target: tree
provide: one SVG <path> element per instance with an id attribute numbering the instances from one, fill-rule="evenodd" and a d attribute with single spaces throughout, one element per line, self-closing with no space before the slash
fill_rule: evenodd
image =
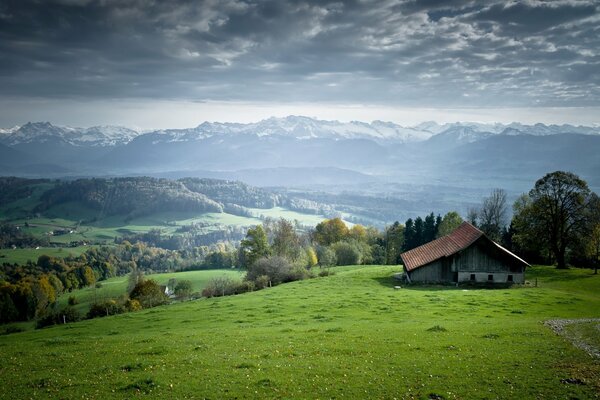
<path id="1" fill-rule="evenodd" d="M 267 276 L 270 284 L 275 285 L 289 280 L 288 278 L 292 270 L 292 266 L 288 260 L 279 256 L 274 256 L 266 258 L 266 257 L 261 258 L 249 266 L 247 272 L 245 280 L 255 281 L 262 276 Z"/>
<path id="2" fill-rule="evenodd" d="M 293 224 L 288 220 L 281 218 L 274 224 L 273 235 L 272 254 L 286 258 L 292 261 L 294 261 L 301 257 L 302 253 L 302 249 L 300 245 L 300 240 L 296 232 Z"/>
<path id="3" fill-rule="evenodd" d="M 329 247 L 325 246 L 317 246 L 317 253 L 318 263 L 320 267 L 328 267 L 337 265 L 337 260 L 335 252 Z"/>
<path id="4" fill-rule="evenodd" d="M 424 223 L 423 219 L 419 216 L 420 217 L 416 217 L 414 224 L 414 230 L 415 234 L 414 239 L 414 247 L 417 247 L 425 243 L 424 240 Z"/>
<path id="5" fill-rule="evenodd" d="M 548 174 L 537 181 L 527 197 L 521 197 L 515 204 L 515 216 L 513 220 L 520 244 L 530 244 L 534 242 L 539 242 L 540 246 L 546 247 L 549 253 L 553 255 L 559 269 L 567 268 L 566 259 L 567 250 L 586 228 L 586 222 L 587 208 L 592 196 L 586 182 L 571 172 L 556 171 Z"/>
<path id="6" fill-rule="evenodd" d="M 174 292 L 175 296 L 179 299 L 185 299 L 189 298 L 192 293 L 192 282 L 188 280 L 180 280 L 182 281 L 178 281 L 174 288 Z"/>
<path id="7" fill-rule="evenodd" d="M 403 234 L 404 234 L 404 238 L 403 251 L 407 251 L 417 247 L 415 238 L 416 234 L 415 230 L 414 221 L 410 218 L 406 220 L 404 229 Z"/>
<path id="8" fill-rule="evenodd" d="M 306 254 L 307 266 L 309 269 L 314 267 L 317 265 L 318 261 L 317 255 L 313 247 L 307 247 L 306 250 Z"/>
<path id="9" fill-rule="evenodd" d="M 248 229 L 245 239 L 241 241 L 240 248 L 243 254 L 243 258 L 244 266 L 247 268 L 256 262 L 260 258 L 269 256 L 272 253 L 268 243 L 266 233 L 261 225 L 257 225 L 256 227 Z"/>
<path id="10" fill-rule="evenodd" d="M 130 295 L 131 300 L 138 300 L 143 308 L 148 308 L 168 303 L 168 298 L 161 287 L 156 281 L 150 279 L 148 280 L 144 280 L 136 285 Z"/>
<path id="11" fill-rule="evenodd" d="M 427 243 L 435 239 L 436 233 L 436 226 L 435 221 L 436 221 L 434 213 L 433 212 L 431 213 L 425 217 L 423 229 L 423 243 Z"/>
<path id="12" fill-rule="evenodd" d="M 405 230 L 403 225 L 402 225 L 397 221 L 390 226 L 386 228 L 385 235 L 385 263 L 389 265 L 395 265 L 400 263 L 399 256 L 402 251 L 404 244 L 405 239 L 404 234 Z"/>
<path id="13" fill-rule="evenodd" d="M 506 225 L 507 213 L 507 195 L 505 191 L 497 188 L 492 190 L 490 196 L 484 198 L 482 206 L 479 212 L 479 227 L 488 237 L 497 242 L 501 240 L 502 230 Z"/>
<path id="14" fill-rule="evenodd" d="M 463 221 L 462 217 L 455 211 L 451 211 L 446 213 L 441 222 L 437 233 L 437 237 L 445 236 L 449 234 L 461 225 Z"/>
<path id="15" fill-rule="evenodd" d="M 315 242 L 321 245 L 327 246 L 340 241 L 344 239 L 349 235 L 349 231 L 345 223 L 339 218 L 335 218 L 323 221 L 316 226 L 313 234 L 313 238 Z"/>
<path id="16" fill-rule="evenodd" d="M 594 266 L 594 273 L 597 274 L 598 272 L 598 265 L 600 262 L 600 224 L 596 224 L 593 228 L 586 247 L 586 252 L 588 257 L 592 258 Z"/>
<path id="17" fill-rule="evenodd" d="M 358 249 L 350 243 L 346 242 L 336 242 L 332 247 L 335 252 L 338 265 L 354 265 L 359 264 L 360 260 L 360 253 Z"/>
<path id="18" fill-rule="evenodd" d="M 127 293 L 131 293 L 136 286 L 140 283 L 144 281 L 144 272 L 140 269 L 134 266 L 131 271 L 128 278 L 128 284 Z"/>

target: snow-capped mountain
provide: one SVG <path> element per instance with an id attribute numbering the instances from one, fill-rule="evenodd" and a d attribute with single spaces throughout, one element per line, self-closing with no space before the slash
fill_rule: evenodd
<path id="1" fill-rule="evenodd" d="M 300 116 L 289 116 L 284 118 L 271 118 L 254 123 L 245 124 L 235 123 L 205 122 L 194 128 L 161 130 L 153 132 L 156 136 L 155 141 L 162 142 L 200 140 L 219 135 L 254 135 L 260 137 L 278 135 L 300 139 L 368 139 L 378 141 L 390 141 L 405 143 L 425 140 L 432 136 L 431 132 L 416 128 L 400 126 L 391 122 L 375 121 L 368 123 L 356 121 L 349 122 L 329 121 L 321 120 Z"/>
<path id="2" fill-rule="evenodd" d="M 341 140 L 359 139 L 370 140 L 380 144 L 385 143 L 397 144 L 422 142 L 430 139 L 439 142 L 470 143 L 496 135 L 506 135 L 510 136 L 525 135 L 542 136 L 560 134 L 578 134 L 595 135 L 600 134 L 600 126 L 590 127 L 566 125 L 546 125 L 542 124 L 528 125 L 517 123 L 506 124 L 494 123 L 461 122 L 442 124 L 430 121 L 413 126 L 405 127 L 392 122 L 376 121 L 369 123 L 357 121 L 345 122 L 320 120 L 302 116 L 289 116 L 282 118 L 274 117 L 253 123 L 205 122 L 193 128 L 156 130 L 142 133 L 121 126 L 97 126 L 89 128 L 79 128 L 56 126 L 48 122 L 28 123 L 19 127 L 0 129 L 0 144 L 11 146 L 33 143 L 59 142 L 79 147 L 113 147 L 127 144 L 136 138 L 149 138 L 153 144 L 177 142 L 199 141 L 214 137 L 225 136 L 248 135 L 260 138 L 272 136 L 281 136 L 298 140 L 322 139 Z"/>
<path id="3" fill-rule="evenodd" d="M 139 135 L 137 132 L 127 128 L 116 126 L 98 126 L 87 128 L 79 128 L 55 126 L 48 122 L 39 122 L 33 123 L 29 122 L 23 126 L 0 130 L 0 143 L 9 146 L 13 146 L 31 143 L 39 143 L 60 142 L 78 147 L 85 146 L 94 147 L 98 146 L 103 147 L 114 146 L 126 144 Z"/>

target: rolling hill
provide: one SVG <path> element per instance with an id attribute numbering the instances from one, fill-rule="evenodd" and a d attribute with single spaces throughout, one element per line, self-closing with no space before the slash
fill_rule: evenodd
<path id="1" fill-rule="evenodd" d="M 540 266 L 528 270 L 527 280 L 538 279 L 538 287 L 486 290 L 466 290 L 449 287 L 408 287 L 395 291 L 392 276 L 400 267 L 344 267 L 333 276 L 285 284 L 269 289 L 230 297 L 205 299 L 0 337 L 0 350 L 4 357 L 0 378 L 3 389 L 0 397 L 91 398 L 159 397 L 178 398 L 423 398 L 595 398 L 600 387 L 598 362 L 544 325 L 543 320 L 562 318 L 599 318 L 598 276 L 582 270 L 560 271 Z M 593 323 L 571 326 L 569 333 L 593 341 L 586 329 L 594 329 Z"/>

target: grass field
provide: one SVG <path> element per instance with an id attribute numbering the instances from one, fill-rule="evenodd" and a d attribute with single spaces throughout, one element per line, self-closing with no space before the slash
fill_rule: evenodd
<path id="1" fill-rule="evenodd" d="M 0 337 L 0 351 L 3 361 L 0 367 L 0 398 L 128 398 L 132 397 L 173 398 L 338 398 L 535 399 L 597 398 L 600 391 L 600 364 L 541 323 L 548 318 L 600 317 L 600 276 L 584 270 L 559 271 L 539 266 L 528 271 L 527 280 L 538 279 L 538 287 L 487 290 L 446 287 L 412 287 L 395 290 L 391 276 L 400 267 L 358 267 L 341 269 L 333 276 L 296 282 L 261 291 L 230 297 L 197 300 L 128 314 Z"/>
<path id="2" fill-rule="evenodd" d="M 68 298 L 72 296 L 76 299 L 78 303 L 75 307 L 80 313 L 85 314 L 89 309 L 92 303 L 120 297 L 126 293 L 128 282 L 128 276 L 121 276 L 98 282 L 101 284 L 101 288 L 90 287 L 82 289 L 76 290 L 70 293 L 66 293 L 59 298 L 58 303 L 60 307 L 66 306 Z M 188 280 L 192 282 L 192 292 L 200 292 L 206 285 L 209 280 L 214 277 L 227 276 L 233 278 L 241 278 L 243 274 L 240 270 L 205 270 L 201 271 L 191 271 L 172 273 L 166 273 L 146 275 L 146 279 L 152 279 L 156 281 L 160 284 L 167 284 L 169 280 L 173 278 L 179 281 L 184 280 Z"/>
<path id="3" fill-rule="evenodd" d="M 77 247 L 66 247 L 62 248 L 52 247 L 42 247 L 38 249 L 33 248 L 17 249 L 0 249 L 0 264 L 7 263 L 26 264 L 29 260 L 35 263 L 40 255 L 47 255 L 55 257 L 59 257 L 78 256 L 90 248 L 89 246 L 79 246 Z"/>

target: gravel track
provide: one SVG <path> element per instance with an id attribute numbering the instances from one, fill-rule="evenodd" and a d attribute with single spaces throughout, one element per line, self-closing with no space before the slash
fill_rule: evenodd
<path id="1" fill-rule="evenodd" d="M 544 324 L 552 329 L 555 333 L 564 337 L 568 340 L 575 346 L 583 350 L 594 358 L 600 359 L 600 350 L 590 344 L 583 341 L 579 338 L 570 336 L 565 329 L 567 325 L 583 323 L 599 323 L 596 327 L 600 333 L 600 318 L 587 318 L 583 319 L 557 319 L 544 321 Z"/>

